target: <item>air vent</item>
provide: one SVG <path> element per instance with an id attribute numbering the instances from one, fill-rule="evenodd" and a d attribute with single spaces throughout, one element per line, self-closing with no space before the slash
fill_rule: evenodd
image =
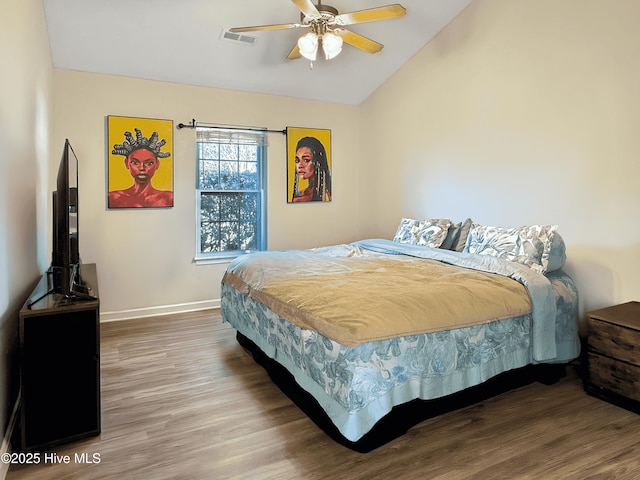
<path id="1" fill-rule="evenodd" d="M 250 45 L 254 45 L 258 40 L 258 36 L 249 35 L 245 33 L 237 33 L 231 32 L 227 30 L 223 30 L 222 34 L 220 38 L 223 40 L 232 42 Z"/>

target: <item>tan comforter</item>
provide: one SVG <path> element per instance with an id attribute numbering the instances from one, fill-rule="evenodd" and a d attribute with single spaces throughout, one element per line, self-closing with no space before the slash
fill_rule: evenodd
<path id="1" fill-rule="evenodd" d="M 499 275 L 446 264 L 434 260 L 381 254 L 349 245 L 306 251 L 272 252 L 251 255 L 237 262 L 223 277 L 224 282 L 253 297 L 287 320 L 303 328 L 314 330 L 347 347 L 370 341 L 470 326 L 531 313 L 531 302 L 525 287 L 516 280 Z"/>

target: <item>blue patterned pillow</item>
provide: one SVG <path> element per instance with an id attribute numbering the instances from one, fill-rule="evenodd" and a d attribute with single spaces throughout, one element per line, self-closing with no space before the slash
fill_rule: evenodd
<path id="1" fill-rule="evenodd" d="M 416 245 L 427 246 L 437 248 L 442 244 L 446 237 L 451 221 L 447 219 L 416 220 L 407 218 L 403 218 L 400 223 L 393 240 L 394 242 Z"/>
<path id="2" fill-rule="evenodd" d="M 472 224 L 464 251 L 484 255 L 490 255 L 523 264 L 542 274 L 546 273 L 549 263 L 549 256 L 553 238 L 557 229 L 557 225 L 535 225 L 516 228 L 505 228 Z"/>

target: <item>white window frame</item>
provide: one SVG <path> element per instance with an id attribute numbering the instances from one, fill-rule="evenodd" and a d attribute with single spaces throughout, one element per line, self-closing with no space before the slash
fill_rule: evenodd
<path id="1" fill-rule="evenodd" d="M 266 236 L 266 173 L 267 151 L 267 132 L 263 130 L 217 127 L 212 126 L 196 126 L 196 250 L 195 260 L 196 264 L 226 262 L 235 257 L 255 251 L 267 250 Z M 255 219 L 247 223 L 255 223 L 255 247 L 250 249 L 221 249 L 217 251 L 202 251 L 202 244 L 203 224 L 207 222 L 202 217 L 202 199 L 204 195 L 222 196 L 246 193 L 255 195 L 256 200 L 256 210 L 251 213 L 255 215 Z M 204 184 L 200 169 L 204 167 L 203 162 L 217 163 L 219 170 L 225 164 L 238 164 L 237 174 L 241 177 L 239 171 L 244 163 L 240 153 L 241 147 L 248 145 L 256 148 L 257 185 L 253 188 L 242 188 L 242 185 L 235 185 L 231 188 L 221 185 L 222 181 L 213 186 Z M 201 143 L 211 143 L 218 144 L 218 158 L 202 158 Z M 226 145 L 227 151 L 231 150 L 231 157 L 225 158 L 219 145 Z M 239 219 L 232 220 L 238 229 L 242 223 L 242 211 L 239 211 Z M 219 218 L 211 223 L 229 223 Z M 237 157 L 233 158 L 234 145 L 237 149 Z"/>

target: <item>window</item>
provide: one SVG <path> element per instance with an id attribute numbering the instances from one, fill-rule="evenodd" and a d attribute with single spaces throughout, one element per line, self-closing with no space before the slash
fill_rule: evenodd
<path id="1" fill-rule="evenodd" d="M 266 132 L 258 130 L 245 130 L 204 127 L 196 127 L 197 179 L 197 259 L 235 256 L 240 254 L 266 249 L 266 233 L 265 196 Z"/>

